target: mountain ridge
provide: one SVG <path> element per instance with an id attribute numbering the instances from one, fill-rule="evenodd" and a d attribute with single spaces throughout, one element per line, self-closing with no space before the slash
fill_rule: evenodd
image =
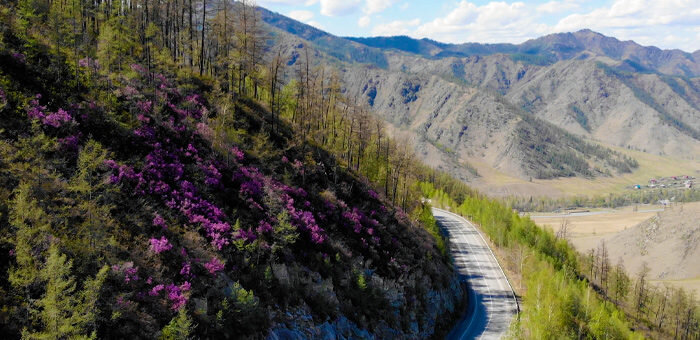
<path id="1" fill-rule="evenodd" d="M 270 25 L 289 59 L 289 68 L 293 73 L 299 55 L 308 48 L 317 58 L 316 67 L 328 67 L 338 70 L 343 89 L 387 122 L 390 132 L 409 141 L 423 160 L 471 184 L 490 169 L 523 180 L 537 178 L 617 176 L 635 169 L 633 160 L 623 166 L 626 160 L 608 147 L 630 149 L 691 160 L 700 157 L 700 145 L 697 135 L 700 112 L 700 79 L 686 76 L 695 66 L 693 56 L 685 52 L 644 47 L 631 41 L 623 41 L 588 30 L 549 35 L 519 44 L 447 44 L 428 39 L 415 39 L 407 37 L 346 38 L 338 37 L 264 9 L 259 9 L 265 22 Z M 600 152 L 586 144 L 595 145 L 605 150 L 600 158 L 588 152 Z M 504 118 L 497 123 L 488 123 L 493 115 Z M 455 98 L 472 98 L 475 92 L 479 101 Z M 564 159 L 570 162 L 568 167 L 558 161 Z M 544 135 L 538 142 L 530 137 Z M 580 171 L 571 171 L 573 163 Z M 472 164 L 480 164 L 478 172 Z"/>
<path id="2" fill-rule="evenodd" d="M 605 56 L 621 61 L 628 59 L 634 62 L 638 62 L 650 69 L 661 73 L 694 77 L 700 75 L 700 66 L 693 53 L 686 52 L 679 49 L 663 49 L 653 46 L 643 46 L 631 40 L 622 41 L 616 38 L 607 36 L 589 29 L 584 29 L 574 32 L 567 32 L 555 33 L 528 40 L 520 44 L 500 43 L 476 43 L 472 42 L 456 44 L 439 42 L 431 39 L 417 39 L 406 36 L 372 37 L 345 37 L 345 39 L 363 44 L 371 47 L 393 49 L 416 54 L 431 58 L 460 57 L 466 57 L 476 55 L 484 56 L 498 54 L 506 54 L 522 58 L 522 55 L 544 58 L 547 64 L 551 64 L 558 61 L 572 59 L 585 52 L 592 52 L 599 56 Z"/>

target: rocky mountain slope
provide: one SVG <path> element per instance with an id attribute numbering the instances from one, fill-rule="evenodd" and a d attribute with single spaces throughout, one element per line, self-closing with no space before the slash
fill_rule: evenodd
<path id="1" fill-rule="evenodd" d="M 340 68 L 345 90 L 363 101 L 390 124 L 392 132 L 413 142 L 418 153 L 431 163 L 467 180 L 477 175 L 468 164 L 477 163 L 517 178 L 616 175 L 634 169 L 636 163 L 607 148 L 613 146 L 687 159 L 696 159 L 700 154 L 699 128 L 700 122 L 700 80 L 691 77 L 700 74 L 695 55 L 676 50 L 665 51 L 615 39 L 587 30 L 571 33 L 550 35 L 518 45 L 444 44 L 424 39 L 418 40 L 405 37 L 373 38 L 340 38 L 260 8 L 264 21 L 275 29 L 290 56 L 299 55 L 304 48 L 312 49 L 314 55 L 325 56 L 325 65 Z M 290 58 L 290 69 L 294 67 L 294 58 Z"/>

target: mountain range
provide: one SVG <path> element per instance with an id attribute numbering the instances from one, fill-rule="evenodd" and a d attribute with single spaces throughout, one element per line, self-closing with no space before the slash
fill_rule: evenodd
<path id="1" fill-rule="evenodd" d="M 483 175 L 492 171 L 522 180 L 580 177 L 586 178 L 613 177 L 634 171 L 640 166 L 627 150 L 694 162 L 700 155 L 700 50 L 693 53 L 642 46 L 632 41 L 623 41 L 588 30 L 548 35 L 519 44 L 447 44 L 430 40 L 405 37 L 342 38 L 259 7 L 263 20 L 288 58 L 291 70 L 304 49 L 309 49 L 318 60 L 317 65 L 338 69 L 344 90 L 385 120 L 391 133 L 410 141 L 423 160 L 466 181 L 476 181 Z"/>

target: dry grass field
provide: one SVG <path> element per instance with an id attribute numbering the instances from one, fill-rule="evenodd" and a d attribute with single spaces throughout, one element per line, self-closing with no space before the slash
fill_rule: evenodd
<path id="1" fill-rule="evenodd" d="M 533 179 L 532 181 L 515 177 L 491 168 L 484 163 L 477 160 L 468 160 L 478 170 L 480 177 L 473 180 L 470 184 L 483 192 L 492 196 L 500 197 L 513 195 L 518 196 L 545 196 L 553 198 L 581 195 L 592 195 L 614 193 L 626 190 L 636 184 L 644 185 L 652 178 L 665 177 L 679 175 L 687 175 L 700 176 L 700 161 L 674 158 L 666 156 L 661 156 L 625 149 L 613 148 L 637 160 L 640 167 L 632 173 L 619 176 L 607 177 L 598 177 L 591 179 L 577 177 L 546 180 Z"/>
<path id="2" fill-rule="evenodd" d="M 675 286 L 688 288 L 700 294 L 700 201 L 695 203 L 677 204 L 662 211 L 655 211 L 664 207 L 645 205 L 637 206 L 638 211 L 634 211 L 634 207 L 612 210 L 597 210 L 586 214 L 565 216 L 550 214 L 533 214 L 532 219 L 540 225 L 549 227 L 557 232 L 565 219 L 568 223 L 569 240 L 579 251 L 584 252 L 598 247 L 603 239 L 606 243 L 612 263 L 617 263 L 618 259 L 622 259 L 630 275 L 635 275 L 645 261 L 651 269 L 650 275 L 654 282 L 661 283 L 666 282 Z"/>

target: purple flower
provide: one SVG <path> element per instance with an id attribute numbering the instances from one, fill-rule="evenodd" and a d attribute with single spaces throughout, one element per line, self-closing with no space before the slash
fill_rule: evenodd
<path id="1" fill-rule="evenodd" d="M 236 235 L 234 235 L 234 238 L 243 240 L 249 242 L 250 242 L 254 241 L 257 237 L 253 231 L 249 230 L 241 229 L 237 231 Z"/>
<path id="2" fill-rule="evenodd" d="M 292 165 L 294 169 L 295 169 L 303 173 L 303 166 L 304 166 L 302 162 L 296 159 L 295 159 Z"/>
<path id="3" fill-rule="evenodd" d="M 46 106 L 39 105 L 39 99 L 41 98 L 41 94 L 36 94 L 35 99 L 31 99 L 29 107 L 27 110 L 28 117 L 31 119 L 40 120 L 45 119 L 43 118 L 47 115 L 43 112 L 47 109 Z"/>
<path id="4" fill-rule="evenodd" d="M 14 59 L 18 62 L 24 64 L 26 60 L 26 58 L 24 54 L 18 52 L 14 52 L 11 54 L 13 58 Z"/>
<path id="5" fill-rule="evenodd" d="M 130 97 L 136 96 L 140 94 L 138 90 L 135 87 L 128 85 L 127 86 L 122 89 L 121 88 L 121 93 L 123 96 Z"/>
<path id="6" fill-rule="evenodd" d="M 363 217 L 362 212 L 355 207 L 350 211 L 346 211 L 342 213 L 342 216 L 349 221 L 355 233 L 360 233 L 360 230 L 361 232 L 363 225 L 362 227 L 361 221 Z"/>
<path id="7" fill-rule="evenodd" d="M 74 135 L 63 138 L 59 138 L 58 141 L 65 150 L 72 151 L 77 151 L 78 149 L 79 140 L 78 136 Z"/>
<path id="8" fill-rule="evenodd" d="M 219 258 L 213 257 L 210 261 L 204 264 L 205 267 L 208 271 L 212 275 L 219 271 L 223 270 L 226 266 L 218 259 Z"/>
<path id="9" fill-rule="evenodd" d="M 237 147 L 235 146 L 231 148 L 231 151 L 234 156 L 236 161 L 240 162 L 243 161 L 244 157 L 244 153 Z"/>
<path id="10" fill-rule="evenodd" d="M 369 190 L 368 191 L 368 195 L 372 198 L 376 200 L 380 199 L 379 198 L 379 196 L 377 192 L 371 189 Z"/>
<path id="11" fill-rule="evenodd" d="M 273 231 L 273 228 L 270 223 L 264 220 L 260 220 L 262 221 L 259 221 L 259 225 L 256 230 L 259 234 L 260 234 Z"/>
<path id="12" fill-rule="evenodd" d="M 166 287 L 162 284 L 159 284 L 155 286 L 149 291 L 149 295 L 151 296 L 155 296 L 159 295 L 159 292 L 163 290 Z"/>
<path id="13" fill-rule="evenodd" d="M 154 217 L 152 221 L 152 224 L 155 226 L 161 227 L 162 229 L 166 229 L 168 228 L 166 223 L 164 219 L 157 213 L 154 213 Z"/>
<path id="14" fill-rule="evenodd" d="M 198 94 L 194 94 L 187 96 L 185 99 L 186 102 L 194 104 L 201 104 L 201 96 Z M 165 78 L 163 78 L 163 81 L 165 81 Z"/>
<path id="15" fill-rule="evenodd" d="M 42 123 L 53 127 L 57 128 L 61 126 L 65 123 L 72 121 L 74 119 L 64 110 L 59 108 L 58 112 L 48 114 L 42 119 Z"/>
<path id="16" fill-rule="evenodd" d="M 144 74 L 148 72 L 147 71 L 142 65 L 138 64 L 131 64 L 130 66 L 133 71 Z"/>
<path id="17" fill-rule="evenodd" d="M 189 282 L 185 282 L 182 286 L 177 286 L 173 284 L 169 284 L 165 289 L 167 293 L 167 297 L 172 303 L 171 308 L 174 310 L 179 310 L 185 305 L 187 301 L 187 297 L 182 293 L 190 290 L 190 286 Z"/>
<path id="18" fill-rule="evenodd" d="M 129 267 L 127 268 L 123 268 L 123 270 L 125 277 L 125 282 L 128 283 L 132 281 L 137 281 L 139 280 L 139 276 L 137 275 L 138 271 L 138 267 Z"/>
<path id="19" fill-rule="evenodd" d="M 187 262 L 183 262 L 183 263 L 182 267 L 180 271 L 180 275 L 182 275 L 186 277 L 190 277 L 191 275 L 191 264 L 188 260 Z"/>
<path id="20" fill-rule="evenodd" d="M 81 67 L 98 69 L 99 67 L 99 63 L 97 60 L 87 57 L 83 58 L 78 61 L 79 66 Z"/>
<path id="21" fill-rule="evenodd" d="M 141 112 L 150 113 L 152 113 L 151 112 L 153 105 L 152 101 L 140 101 L 138 102 L 137 103 L 137 107 Z"/>
<path id="22" fill-rule="evenodd" d="M 208 167 L 204 167 L 203 169 L 206 175 L 205 184 L 209 186 L 219 186 L 220 182 L 222 176 L 218 169 L 212 164 L 211 163 Z"/>
<path id="23" fill-rule="evenodd" d="M 159 239 L 152 238 L 149 240 L 150 244 L 150 248 L 154 253 L 158 254 L 164 251 L 170 250 L 172 248 L 172 244 L 169 243 L 168 239 L 164 236 L 163 236 Z"/>

